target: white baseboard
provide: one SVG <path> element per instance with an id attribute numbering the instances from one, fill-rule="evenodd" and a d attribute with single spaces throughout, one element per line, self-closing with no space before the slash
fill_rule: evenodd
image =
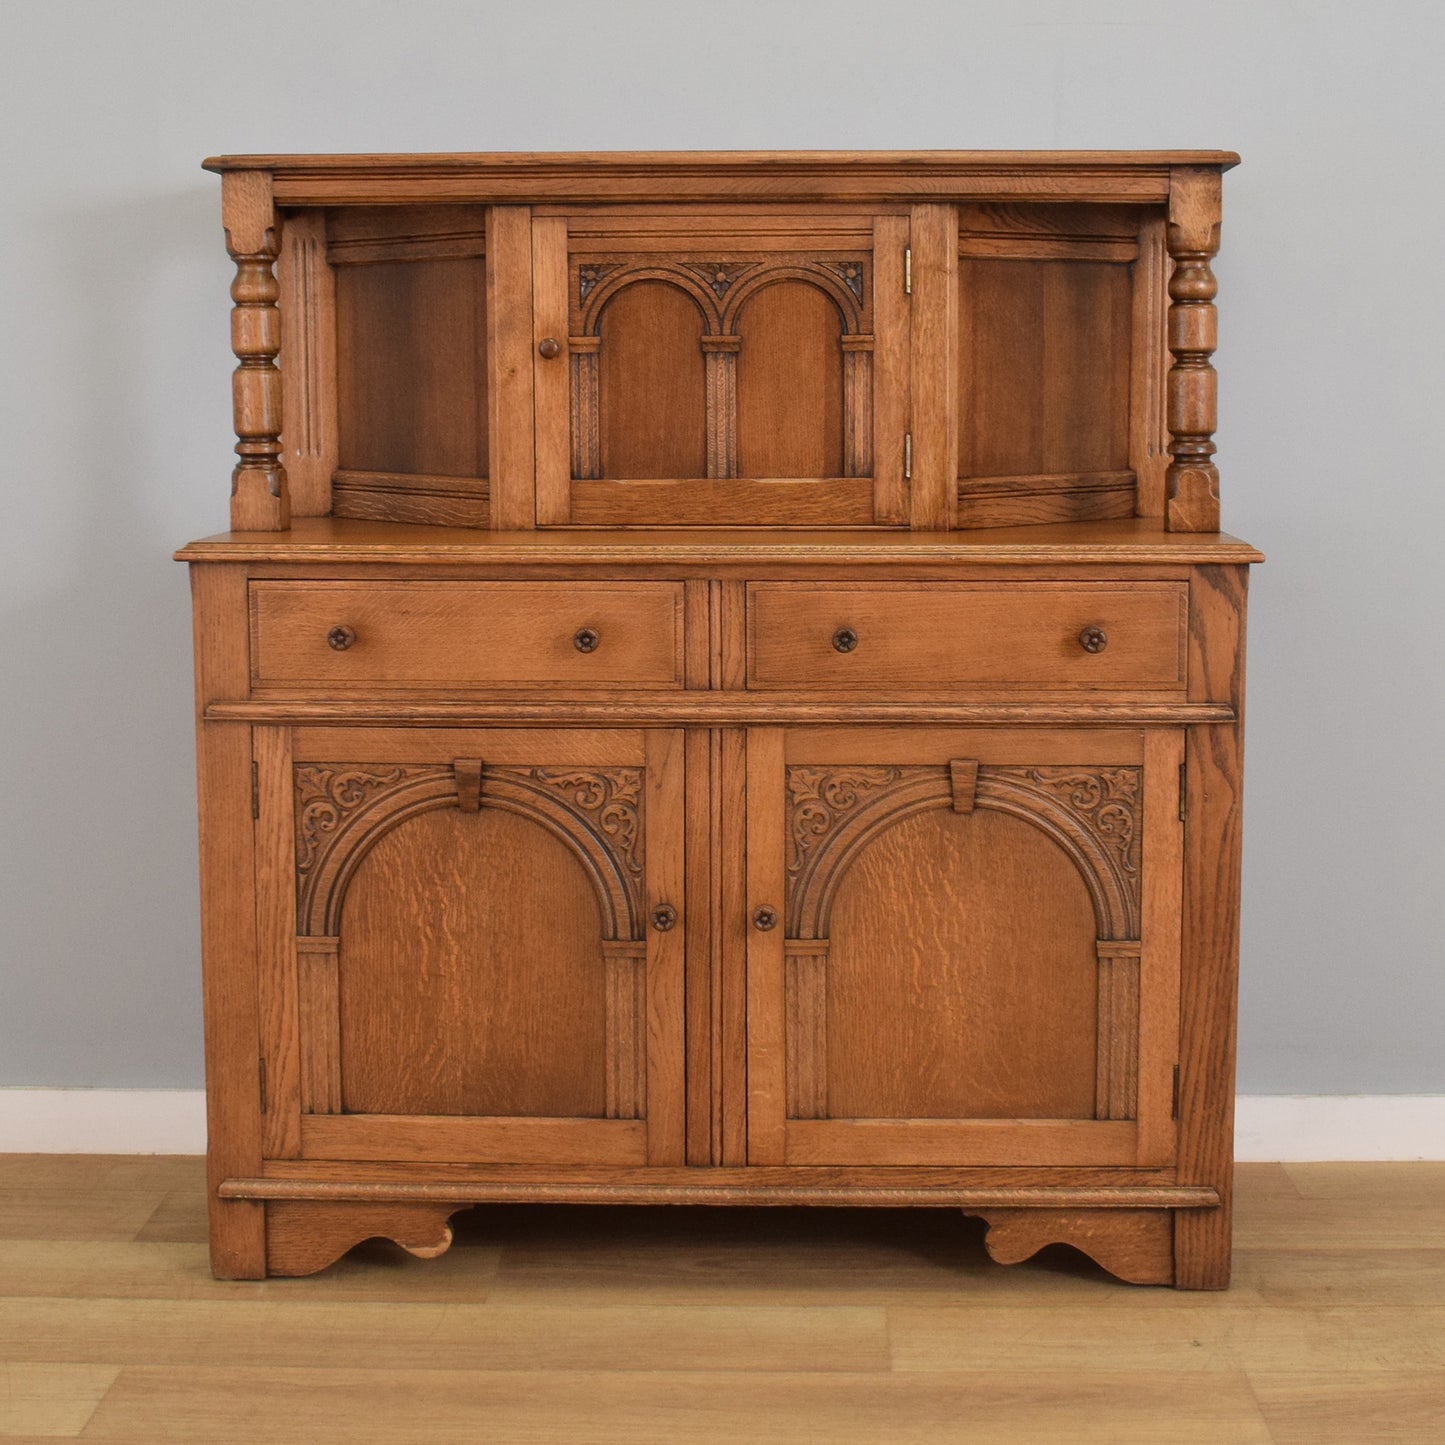
<path id="1" fill-rule="evenodd" d="M 1445 1160 L 1445 1095 L 1242 1096 L 1236 1102 L 1236 1158 L 1241 1162 Z M 0 1088 L 0 1153 L 203 1154 L 206 1136 L 204 1094 L 198 1090 L 137 1090 Z"/>

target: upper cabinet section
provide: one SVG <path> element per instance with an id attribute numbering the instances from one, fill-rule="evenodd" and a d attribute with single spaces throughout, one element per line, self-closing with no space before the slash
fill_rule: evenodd
<path id="1" fill-rule="evenodd" d="M 286 527 L 291 512 L 515 530 L 542 527 L 970 528 L 1147 516 L 1179 531 L 1217 531 L 1211 259 L 1219 244 L 1219 176 L 1235 157 L 1210 152 L 530 157 L 251 157 L 207 163 L 222 171 L 228 246 L 237 263 L 233 314 L 237 447 L 232 524 L 239 529 Z"/>

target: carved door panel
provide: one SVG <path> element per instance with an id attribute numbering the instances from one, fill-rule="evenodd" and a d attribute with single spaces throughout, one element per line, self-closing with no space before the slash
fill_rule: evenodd
<path id="1" fill-rule="evenodd" d="M 683 1162 L 682 746 L 680 733 L 609 730 L 260 728 L 256 730 L 265 1127 L 267 1157 L 637 1165 Z"/>
<path id="2" fill-rule="evenodd" d="M 537 513 L 541 525 L 901 525 L 906 521 L 907 329 L 904 258 L 909 232 L 908 214 L 677 206 L 643 212 L 619 208 L 533 214 Z"/>
<path id="3" fill-rule="evenodd" d="M 802 728 L 752 730 L 748 742 L 748 880 L 749 1160 L 757 1164 L 1159 1165 L 1174 1158 L 1173 1087 L 1177 1056 L 1182 827 L 1179 817 L 1180 732 Z"/>

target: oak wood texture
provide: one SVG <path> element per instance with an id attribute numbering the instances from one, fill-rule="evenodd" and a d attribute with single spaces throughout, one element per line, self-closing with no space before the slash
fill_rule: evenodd
<path id="1" fill-rule="evenodd" d="M 1185 586 L 1173 583 L 1079 584 L 1056 586 L 1022 581 L 1003 585 L 936 583 L 920 586 L 856 583 L 842 585 L 753 583 L 749 588 L 750 688 L 959 688 L 982 684 L 1105 693 L 1117 688 L 1180 690 L 1184 687 Z M 1082 630 L 1095 625 L 1107 633 L 1105 650 L 1092 654 L 1080 643 Z M 839 629 L 846 627 L 858 638 L 846 652 L 834 642 Z"/>
<path id="2" fill-rule="evenodd" d="M 230 532 L 195 540 L 176 552 L 177 560 L 294 563 L 384 563 L 413 566 L 574 565 L 737 567 L 871 567 L 887 565 L 953 569 L 963 566 L 1158 564 L 1231 564 L 1263 562 L 1262 552 L 1229 534 L 1169 533 L 1149 518 L 998 528 L 945 535 L 848 531 L 745 532 L 734 529 L 691 532 L 633 529 L 488 534 L 476 530 L 326 518 L 301 518 L 284 533 Z"/>
<path id="3" fill-rule="evenodd" d="M 451 1216 L 454 1247 L 432 1262 L 378 1241 L 315 1275 L 240 1286 L 206 1275 L 203 1165 L 198 1159 L 13 1155 L 0 1158 L 0 1430 L 8 1440 L 95 1438 L 122 1445 L 303 1439 L 325 1445 L 403 1439 L 429 1445 L 479 1438 L 666 1442 L 797 1441 L 810 1431 L 847 1444 L 957 1441 L 960 1429 L 997 1442 L 1052 1440 L 1157 1445 L 1161 1434 L 1194 1445 L 1386 1440 L 1431 1445 L 1439 1432 L 1445 1279 L 1445 1166 L 1434 1164 L 1245 1165 L 1238 1171 L 1236 1285 L 1226 1294 L 1184 1296 L 1119 1286 L 1064 1247 L 1003 1270 L 987 1256 L 984 1227 L 951 1209 L 654 1209 L 495 1206 Z"/>
<path id="4" fill-rule="evenodd" d="M 682 593 L 680 585 L 648 582 L 599 584 L 581 588 L 559 583 L 409 583 L 390 586 L 323 582 L 262 581 L 251 584 L 253 681 L 258 688 L 301 690 L 427 689 L 453 687 L 569 685 L 576 687 L 679 687 L 682 683 Z M 350 628 L 356 636 L 340 650 L 328 638 L 337 626 Z"/>
<path id="5" fill-rule="evenodd" d="M 382 1237 L 426 1258 L 447 1245 L 450 1215 L 483 1201 L 935 1205 L 987 1214 L 998 1260 L 1068 1243 L 1126 1279 L 1215 1289 L 1228 1280 L 1244 573 L 1258 552 L 1218 530 L 1211 353 L 1222 152 L 946 153 L 223 158 L 223 209 L 235 280 L 237 474 L 231 532 L 182 549 L 195 574 L 213 1271 L 224 1278 L 320 1272 L 362 1239 Z"/>

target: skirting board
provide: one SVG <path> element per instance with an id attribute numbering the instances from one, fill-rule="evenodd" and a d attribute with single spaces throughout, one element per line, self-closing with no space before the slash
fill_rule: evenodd
<path id="1" fill-rule="evenodd" d="M 1236 1157 L 1242 1162 L 1445 1160 L 1445 1094 L 1437 1095 L 1239 1096 L 1236 1114 Z M 203 1154 L 206 1133 L 204 1095 L 200 1090 L 139 1090 L 0 1088 L 0 1153 Z"/>

